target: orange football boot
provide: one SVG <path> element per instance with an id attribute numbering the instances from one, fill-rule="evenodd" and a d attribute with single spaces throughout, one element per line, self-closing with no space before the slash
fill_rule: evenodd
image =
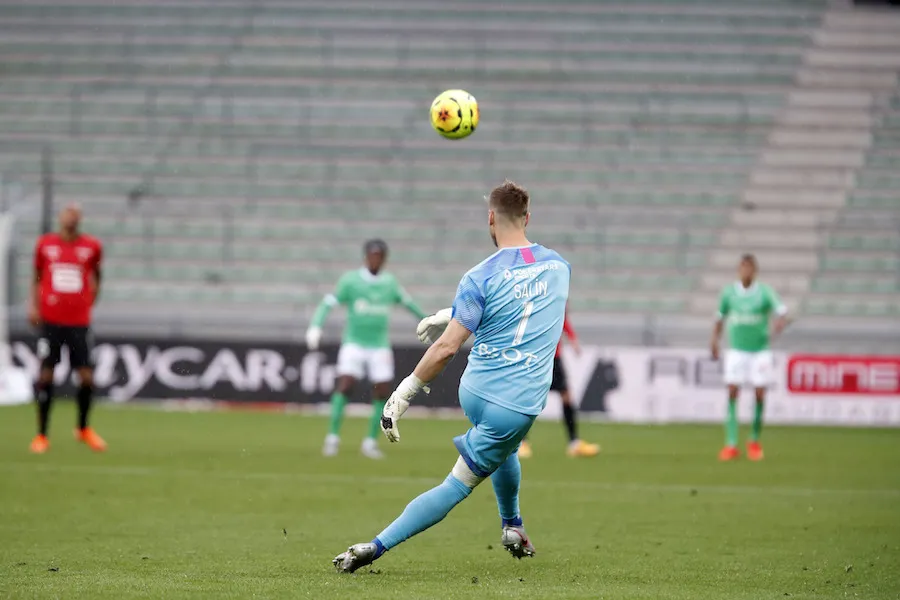
<path id="1" fill-rule="evenodd" d="M 90 427 L 82 429 L 75 429 L 75 435 L 76 439 L 84 443 L 93 450 L 97 452 L 104 452 L 107 448 L 107 443 Z"/>
<path id="2" fill-rule="evenodd" d="M 737 460 L 740 456 L 740 452 L 738 448 L 733 446 L 726 446 L 720 451 L 719 456 L 719 461 L 728 461 Z"/>
<path id="3" fill-rule="evenodd" d="M 567 455 L 571 457 L 593 457 L 598 455 L 601 450 L 599 444 L 588 443 L 579 439 L 569 443 L 567 450 Z"/>
<path id="4" fill-rule="evenodd" d="M 527 459 L 532 457 L 533 452 L 530 444 L 527 440 L 523 440 L 520 445 L 518 452 L 518 457 L 521 459 Z"/>
<path id="5" fill-rule="evenodd" d="M 47 437 L 42 434 L 38 434 L 32 439 L 30 446 L 30 452 L 37 454 L 42 454 L 46 452 L 49 448 L 49 441 Z"/>
<path id="6" fill-rule="evenodd" d="M 759 461 L 764 459 L 764 453 L 761 444 L 757 441 L 752 441 L 747 444 L 747 456 L 749 460 L 754 461 Z"/>

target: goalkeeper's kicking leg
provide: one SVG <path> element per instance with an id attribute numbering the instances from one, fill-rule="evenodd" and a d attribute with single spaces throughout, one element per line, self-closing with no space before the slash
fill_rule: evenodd
<path id="1" fill-rule="evenodd" d="M 393 547 L 436 524 L 445 518 L 452 508 L 469 496 L 472 491 L 484 478 L 475 474 L 460 456 L 451 472 L 441 484 L 422 494 L 410 502 L 400 516 L 369 543 L 357 543 L 333 559 L 333 563 L 339 571 L 351 573 L 362 567 L 372 563 Z"/>
<path id="2" fill-rule="evenodd" d="M 501 514 L 502 543 L 517 558 L 534 555 L 534 549 L 525 532 L 519 512 L 518 496 L 521 473 L 515 451 L 534 421 L 534 416 L 525 415 L 487 402 L 460 389 L 460 401 L 473 426 L 467 433 L 453 440 L 461 454 L 451 472 L 441 484 L 422 494 L 409 503 L 401 515 L 370 542 L 355 544 L 332 561 L 339 571 L 352 572 L 376 560 L 393 547 L 443 520 L 452 509 L 470 495 L 473 489 L 487 477 L 491 477 Z"/>

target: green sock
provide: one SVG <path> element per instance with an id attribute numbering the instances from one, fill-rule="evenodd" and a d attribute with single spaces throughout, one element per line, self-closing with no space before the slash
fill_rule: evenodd
<path id="1" fill-rule="evenodd" d="M 753 419 L 750 439 L 755 442 L 758 442 L 762 431 L 763 421 L 764 403 L 757 401 L 755 404 L 755 410 Z"/>
<path id="2" fill-rule="evenodd" d="M 339 435 L 342 423 L 343 415 L 345 406 L 348 400 L 346 396 L 339 392 L 335 392 L 330 399 L 331 409 L 329 433 L 335 435 Z"/>
<path id="3" fill-rule="evenodd" d="M 732 447 L 736 447 L 738 443 L 738 429 L 739 427 L 737 415 L 737 401 L 729 399 L 727 415 L 725 424 L 726 438 L 726 446 Z"/>
<path id="4" fill-rule="evenodd" d="M 370 438 L 376 439 L 381 429 L 380 424 L 382 415 L 386 400 L 374 399 L 373 402 L 373 412 L 370 420 L 368 436 Z"/>

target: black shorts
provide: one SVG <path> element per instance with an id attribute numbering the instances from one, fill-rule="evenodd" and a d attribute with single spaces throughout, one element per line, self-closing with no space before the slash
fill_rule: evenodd
<path id="1" fill-rule="evenodd" d="M 61 356 L 61 349 L 64 345 L 68 348 L 70 365 L 74 369 L 93 366 L 91 358 L 93 347 L 93 335 L 88 326 L 67 326 L 44 323 L 42 327 L 41 334 L 37 344 L 37 356 L 41 359 L 43 368 L 53 368 L 59 363 Z"/>
<path id="2" fill-rule="evenodd" d="M 568 391 L 568 385 L 564 368 L 560 357 L 555 357 L 553 362 L 552 379 L 550 389 L 551 391 L 564 392 Z"/>

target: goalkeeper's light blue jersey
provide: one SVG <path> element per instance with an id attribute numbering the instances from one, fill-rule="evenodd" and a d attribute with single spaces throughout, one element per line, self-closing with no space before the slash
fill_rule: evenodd
<path id="1" fill-rule="evenodd" d="M 551 382 L 553 358 L 562 332 L 571 272 L 570 265 L 555 251 L 536 244 L 526 247 L 501 249 L 468 272 L 461 280 L 452 309 L 453 318 L 476 335 L 460 387 L 485 400 L 526 415 L 538 415 L 543 410 Z"/>

